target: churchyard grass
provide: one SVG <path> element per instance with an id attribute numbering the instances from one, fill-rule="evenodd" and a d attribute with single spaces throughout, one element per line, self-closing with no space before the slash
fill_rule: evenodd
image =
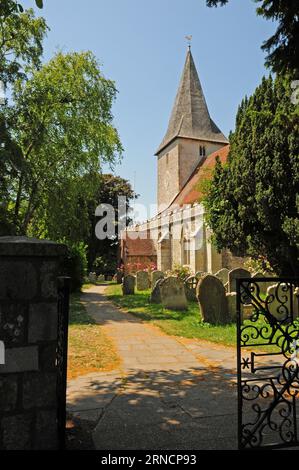
<path id="1" fill-rule="evenodd" d="M 102 330 L 102 327 L 95 322 L 88 314 L 80 298 L 81 293 L 72 293 L 70 301 L 69 341 L 68 350 L 68 377 L 69 379 L 92 372 L 112 370 L 119 365 L 119 359 L 112 343 Z"/>
<path id="2" fill-rule="evenodd" d="M 122 296 L 121 286 L 115 284 L 107 287 L 105 293 L 109 299 L 126 311 L 133 314 L 142 320 L 154 324 L 167 334 L 182 337 L 203 339 L 226 345 L 232 346 L 236 344 L 236 326 L 233 324 L 225 325 L 210 325 L 203 322 L 200 313 L 198 304 L 195 302 L 188 302 L 188 311 L 175 311 L 166 309 L 160 304 L 153 304 L 149 302 L 150 290 L 140 292 L 136 291 L 135 295 Z"/>

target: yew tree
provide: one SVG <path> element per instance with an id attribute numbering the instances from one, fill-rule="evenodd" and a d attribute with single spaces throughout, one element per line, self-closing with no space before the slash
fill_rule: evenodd
<path id="1" fill-rule="evenodd" d="M 237 114 L 235 131 L 230 136 L 231 146 L 227 164 L 223 165 L 218 161 L 204 202 L 207 212 L 207 221 L 213 232 L 213 239 L 218 249 L 229 248 L 235 255 L 256 257 L 264 256 L 278 275 L 299 275 L 299 222 L 298 218 L 299 202 L 299 106 L 293 96 L 292 77 L 287 75 L 274 78 L 264 78 L 251 97 L 242 101 Z"/>

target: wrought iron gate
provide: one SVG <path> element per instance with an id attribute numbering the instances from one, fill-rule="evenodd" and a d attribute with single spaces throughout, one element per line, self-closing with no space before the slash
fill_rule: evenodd
<path id="1" fill-rule="evenodd" d="M 253 278 L 237 280 L 237 318 L 238 414 L 238 441 L 240 449 L 273 448 L 297 446 L 299 443 L 297 413 L 298 409 L 299 377 L 299 288 L 299 279 L 279 278 Z"/>
<path id="2" fill-rule="evenodd" d="M 68 335 L 69 311 L 70 277 L 58 277 L 58 324 L 57 347 L 56 357 L 57 377 L 57 415 L 58 439 L 59 449 L 65 449 L 65 437 L 66 415 L 66 396 L 67 374 L 67 357 Z"/>

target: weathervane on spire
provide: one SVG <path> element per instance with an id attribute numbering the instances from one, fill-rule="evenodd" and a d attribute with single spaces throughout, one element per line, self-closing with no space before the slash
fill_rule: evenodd
<path id="1" fill-rule="evenodd" d="M 185 38 L 188 42 L 188 46 L 189 50 L 191 49 L 192 35 L 186 35 Z"/>

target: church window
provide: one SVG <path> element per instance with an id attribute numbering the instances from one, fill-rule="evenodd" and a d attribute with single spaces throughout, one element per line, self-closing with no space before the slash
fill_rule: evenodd
<path id="1" fill-rule="evenodd" d="M 169 153 L 167 153 L 166 156 L 166 163 L 168 166 L 169 160 Z"/>
<path id="2" fill-rule="evenodd" d="M 200 156 L 204 156 L 206 155 L 206 151 L 205 146 L 200 146 L 199 151 Z"/>

